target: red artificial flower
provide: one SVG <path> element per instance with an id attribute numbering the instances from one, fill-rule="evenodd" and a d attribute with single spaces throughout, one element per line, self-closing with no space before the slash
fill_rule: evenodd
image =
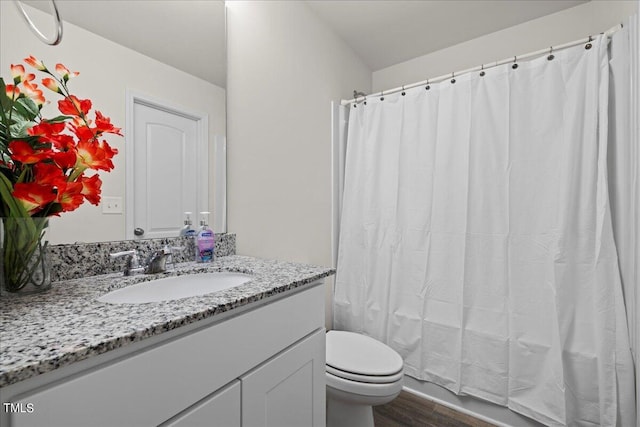
<path id="1" fill-rule="evenodd" d="M 8 149 L 12 153 L 11 158 L 24 164 L 34 164 L 51 157 L 52 153 L 51 149 L 38 150 L 34 150 L 29 143 L 19 140 L 9 142 Z"/>
<path id="2" fill-rule="evenodd" d="M 57 63 L 55 68 L 58 75 L 66 81 L 70 78 L 75 77 L 79 75 L 79 72 L 70 72 L 64 65 L 59 63 L 58 65 Z"/>
<path id="3" fill-rule="evenodd" d="M 63 93 L 61 89 L 59 88 L 58 83 L 55 79 L 49 78 L 43 78 L 42 80 L 42 84 L 49 89 L 54 92 L 62 94 Z"/>
<path id="4" fill-rule="evenodd" d="M 121 129 L 112 124 L 110 118 L 97 111 L 93 122 L 88 116 L 92 108 L 92 100 L 82 99 L 70 94 L 67 84 L 70 78 L 78 76 L 79 72 L 72 72 L 62 64 L 56 64 L 54 73 L 50 72 L 43 62 L 32 56 L 24 59 L 26 64 L 48 75 L 41 81 L 44 87 L 62 95 L 57 107 L 62 115 L 50 121 L 41 116 L 42 106 L 47 102 L 43 93 L 44 89 L 34 82 L 35 75 L 27 72 L 22 64 L 11 64 L 12 84 L 5 86 L 5 94 L 9 98 L 2 108 L 22 112 L 25 119 L 34 123 L 26 131 L 31 138 L 14 139 L 13 129 L 5 129 L 2 135 L 9 144 L 4 147 L 7 155 L 0 163 L 10 180 L 16 183 L 11 193 L 16 202 L 23 206 L 29 215 L 58 215 L 62 212 L 76 210 L 85 200 L 97 206 L 100 202 L 102 182 L 97 174 L 88 177 L 83 174 L 86 169 L 110 171 L 114 168 L 112 158 L 119 152 L 99 137 L 106 132 L 122 136 Z M 16 99 L 27 97 L 39 108 L 35 112 L 32 103 L 17 106 Z M 1 208 L 6 212 L 7 204 L 3 201 Z M 34 144 L 34 138 L 39 142 Z"/>
<path id="5" fill-rule="evenodd" d="M 114 166 L 111 160 L 114 155 L 118 153 L 117 149 L 111 148 L 105 140 L 100 143 L 83 140 L 79 142 L 76 148 L 77 150 L 77 166 L 84 168 L 89 168 L 97 170 L 103 170 L 108 171 L 112 170 Z"/>
<path id="6" fill-rule="evenodd" d="M 109 117 L 103 116 L 100 111 L 96 111 L 96 120 L 95 118 L 96 130 L 100 133 L 110 133 L 122 136 L 121 132 L 121 128 L 114 127 L 111 123 Z"/>
<path id="7" fill-rule="evenodd" d="M 74 116 L 83 116 L 87 115 L 92 106 L 91 100 L 79 100 L 75 95 L 71 95 L 63 100 L 58 101 L 58 106 L 59 110 L 62 114 Z"/>
<path id="8" fill-rule="evenodd" d="M 39 163 L 34 165 L 34 182 L 41 185 L 46 185 L 57 186 L 66 182 L 66 177 L 63 172 L 59 167 L 54 164 L 50 163 Z"/>
<path id="9" fill-rule="evenodd" d="M 38 107 L 42 107 L 46 101 L 42 91 L 38 89 L 36 84 L 34 84 L 29 81 L 24 81 L 23 86 L 23 93 L 35 103 Z"/>
<path id="10" fill-rule="evenodd" d="M 33 182 L 27 183 L 19 183 L 15 184 L 12 194 L 15 199 L 20 202 L 27 212 L 31 215 L 38 212 L 48 204 L 52 202 L 56 199 L 56 193 L 54 187 L 51 185 L 43 185 Z"/>
<path id="11" fill-rule="evenodd" d="M 102 182 L 96 173 L 94 176 L 88 177 L 81 176 L 79 180 L 83 187 L 81 192 L 88 202 L 94 205 L 99 205 L 101 199 L 100 195 Z"/>
<path id="12" fill-rule="evenodd" d="M 38 124 L 28 129 L 27 133 L 32 136 L 40 136 L 45 138 L 60 134 L 65 128 L 65 123 L 51 123 L 43 121 Z"/>
<path id="13" fill-rule="evenodd" d="M 77 127 L 88 126 L 92 124 L 92 121 L 88 118 L 87 117 L 83 118 L 78 116 L 72 117 L 71 124 L 73 127 Z"/>
<path id="14" fill-rule="evenodd" d="M 73 126 L 72 128 L 79 141 L 93 142 L 97 137 L 91 128 L 85 125 L 80 126 Z"/>
<path id="15" fill-rule="evenodd" d="M 21 93 L 19 88 L 17 86 L 9 84 L 5 86 L 5 90 L 6 96 L 12 100 L 17 99 Z"/>
<path id="16" fill-rule="evenodd" d="M 24 62 L 33 67 L 41 71 L 46 71 L 47 69 L 45 65 L 42 62 L 31 55 L 27 58 L 24 59 Z"/>
<path id="17" fill-rule="evenodd" d="M 27 74 L 23 65 L 19 64 L 17 65 L 11 64 L 10 68 L 13 80 L 16 85 L 21 82 L 27 82 L 35 78 L 35 74 Z"/>
<path id="18" fill-rule="evenodd" d="M 61 151 L 53 154 L 52 158 L 55 164 L 60 168 L 65 169 L 63 170 L 69 169 L 75 166 L 77 162 L 77 155 L 75 151 Z"/>
<path id="19" fill-rule="evenodd" d="M 75 146 L 76 142 L 72 136 L 65 134 L 50 134 L 52 135 L 47 135 L 40 138 L 41 142 L 48 142 L 52 144 L 57 150 L 64 151 L 75 150 Z"/>
<path id="20" fill-rule="evenodd" d="M 78 182 L 65 182 L 59 184 L 57 187 L 58 192 L 55 201 L 60 204 L 63 212 L 72 211 L 76 209 L 82 204 L 84 197 L 82 193 L 83 185 Z"/>

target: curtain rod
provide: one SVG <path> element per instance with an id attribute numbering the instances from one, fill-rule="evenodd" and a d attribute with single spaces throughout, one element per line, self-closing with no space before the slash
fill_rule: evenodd
<path id="1" fill-rule="evenodd" d="M 475 67 L 443 75 L 418 82 L 409 84 L 399 87 L 374 93 L 363 97 L 354 98 L 349 100 L 341 100 L 341 105 L 347 105 L 364 100 L 369 96 L 382 96 L 395 93 L 423 85 L 435 83 L 451 78 L 472 72 L 484 70 L 505 64 L 514 62 L 518 60 L 526 59 L 555 51 L 564 49 L 592 41 L 594 37 L 590 36 L 589 37 L 559 45 L 543 49 L 522 55 L 515 56 L 505 59 L 487 64 L 480 65 Z M 610 37 L 614 33 L 622 28 L 622 24 L 619 24 L 600 34 Z"/>

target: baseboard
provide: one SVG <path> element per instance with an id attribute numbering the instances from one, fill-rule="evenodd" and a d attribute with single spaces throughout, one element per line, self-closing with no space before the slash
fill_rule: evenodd
<path id="1" fill-rule="evenodd" d="M 405 374 L 403 390 L 415 395 L 442 405 L 500 427 L 543 427 L 544 425 L 514 412 L 505 407 L 468 396 L 458 396 L 446 389 L 433 383 L 418 380 Z"/>

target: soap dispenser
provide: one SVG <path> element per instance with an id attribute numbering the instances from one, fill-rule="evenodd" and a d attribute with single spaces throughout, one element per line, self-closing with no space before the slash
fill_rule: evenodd
<path id="1" fill-rule="evenodd" d="M 185 216 L 185 218 L 184 225 L 180 231 L 180 237 L 195 237 L 197 231 L 193 229 L 190 214 L 191 216 L 191 212 L 184 212 Z"/>
<path id="2" fill-rule="evenodd" d="M 196 236 L 196 261 L 201 263 L 212 262 L 214 258 L 215 240 L 213 231 L 208 227 L 208 216 L 211 212 L 200 212 L 201 215 L 200 228 Z"/>

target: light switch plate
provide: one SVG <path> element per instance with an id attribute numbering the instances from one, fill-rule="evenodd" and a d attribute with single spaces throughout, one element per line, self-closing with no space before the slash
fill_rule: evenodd
<path id="1" fill-rule="evenodd" d="M 102 210 L 103 214 L 123 214 L 122 205 L 122 197 L 102 197 Z"/>

